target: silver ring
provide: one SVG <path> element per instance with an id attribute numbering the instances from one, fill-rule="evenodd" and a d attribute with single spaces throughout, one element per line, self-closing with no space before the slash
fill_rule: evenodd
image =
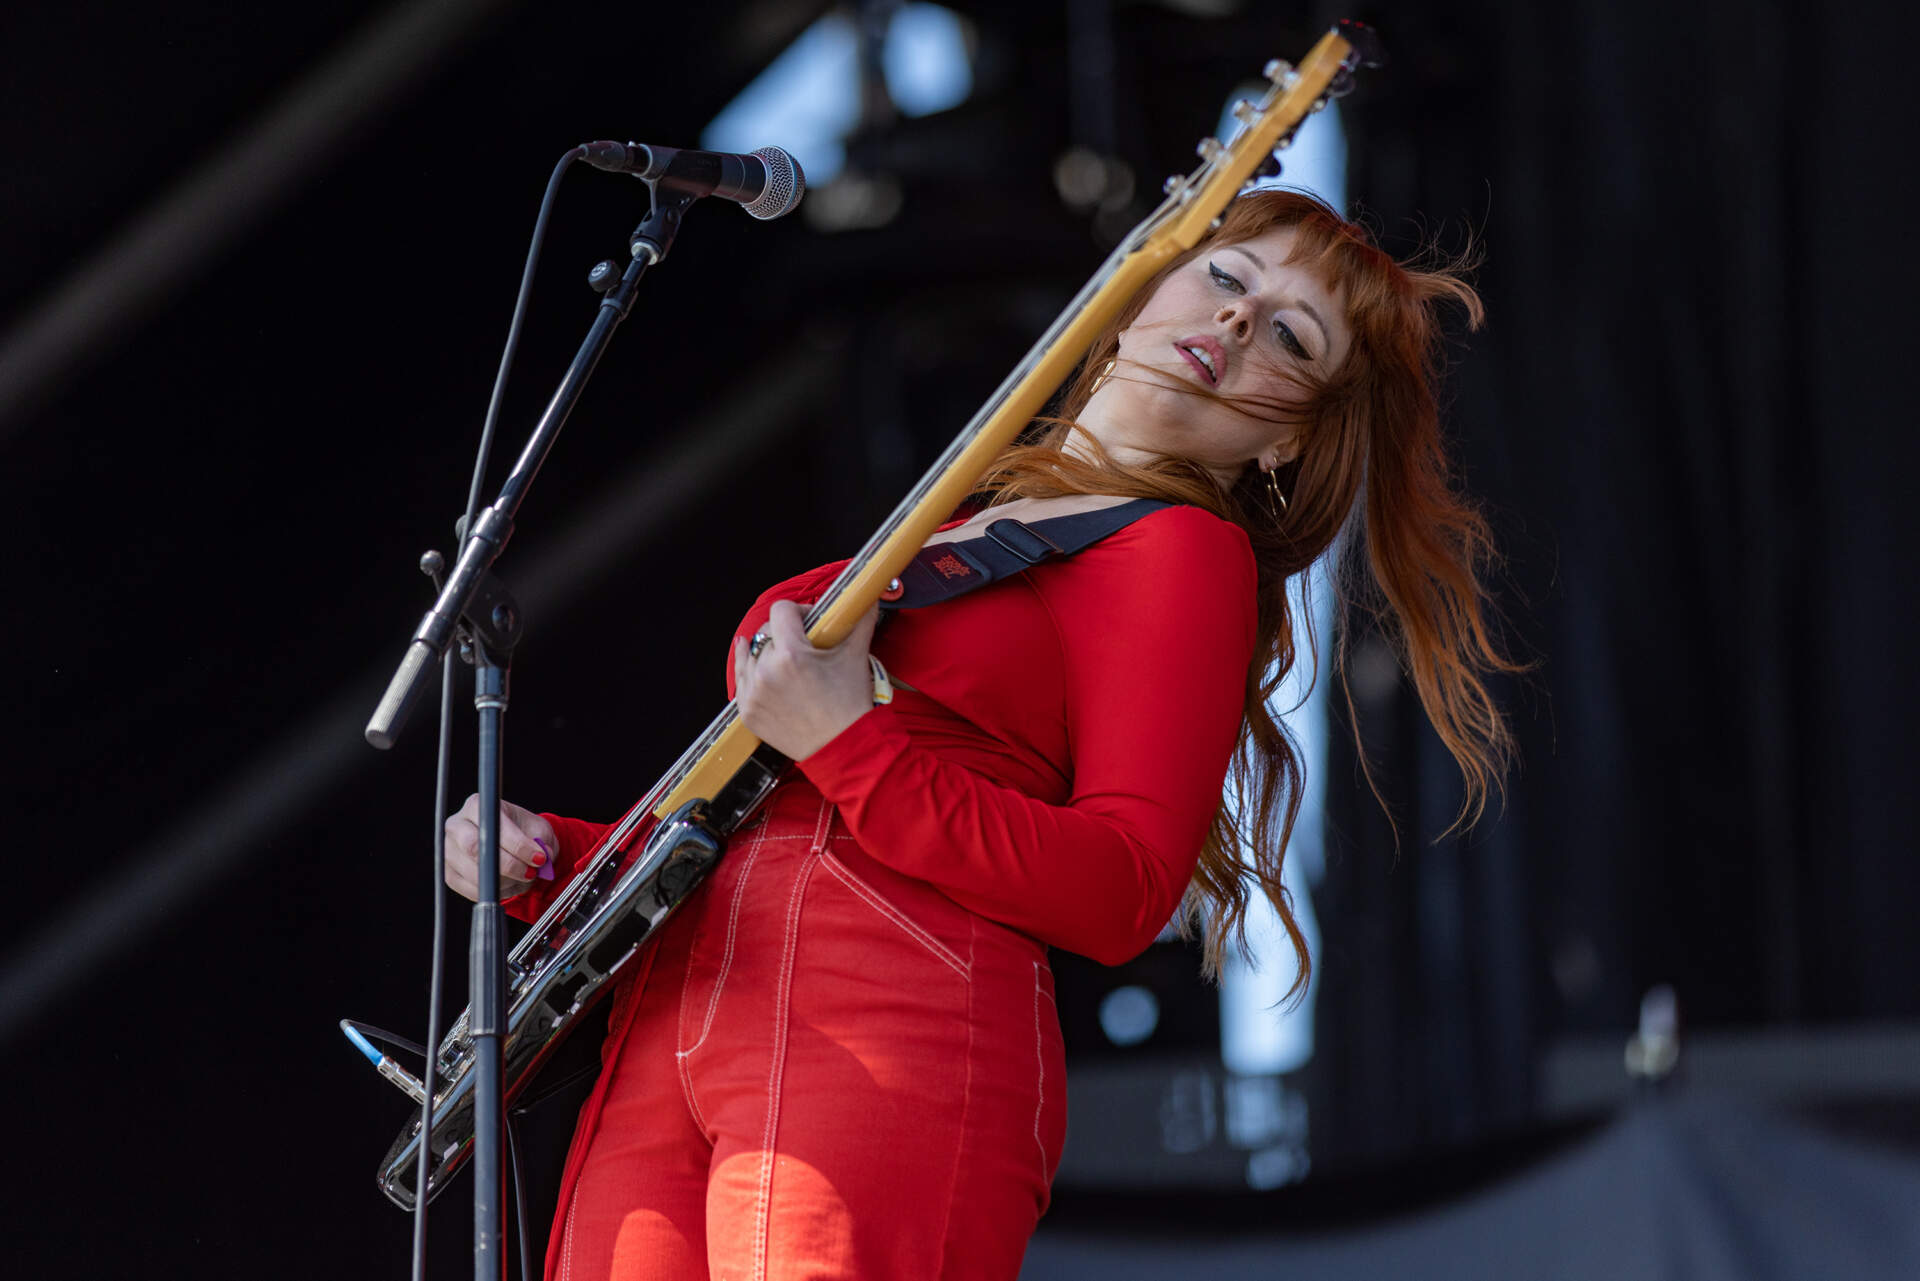
<path id="1" fill-rule="evenodd" d="M 771 645 L 773 639 L 770 634 L 765 631 L 758 631 L 751 638 L 749 644 L 749 653 L 751 658 L 757 658 L 765 648 Z"/>

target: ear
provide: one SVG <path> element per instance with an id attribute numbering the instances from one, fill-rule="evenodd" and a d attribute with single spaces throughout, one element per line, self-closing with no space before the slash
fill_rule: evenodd
<path id="1" fill-rule="evenodd" d="M 1257 463 L 1262 470 L 1270 471 L 1275 470 L 1292 462 L 1298 458 L 1301 451 L 1299 434 L 1295 432 L 1272 444 L 1259 455 Z"/>

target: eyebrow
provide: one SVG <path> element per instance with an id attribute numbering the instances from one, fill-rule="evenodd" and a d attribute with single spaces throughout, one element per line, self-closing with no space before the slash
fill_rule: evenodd
<path id="1" fill-rule="evenodd" d="M 1295 299 L 1293 305 L 1309 316 L 1322 331 L 1323 351 L 1331 352 L 1331 340 L 1330 331 L 1325 321 L 1314 307 L 1303 299 Z M 1262 270 L 1267 270 L 1267 264 L 1261 257 L 1240 245 L 1229 245 L 1224 251 L 1238 252 L 1251 261 Z"/>

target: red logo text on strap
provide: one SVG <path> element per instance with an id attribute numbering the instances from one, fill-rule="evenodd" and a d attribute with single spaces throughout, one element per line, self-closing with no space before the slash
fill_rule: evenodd
<path id="1" fill-rule="evenodd" d="M 969 577 L 974 572 L 954 554 L 948 553 L 934 560 L 931 565 L 946 579 Z"/>

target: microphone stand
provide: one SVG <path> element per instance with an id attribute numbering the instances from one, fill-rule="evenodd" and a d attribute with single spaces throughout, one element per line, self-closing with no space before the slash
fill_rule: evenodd
<path id="1" fill-rule="evenodd" d="M 597 265 L 589 282 L 604 293 L 595 320 L 496 498 L 462 534 L 463 545 L 432 609 L 425 615 L 364 733 L 370 745 L 388 750 L 426 687 L 428 675 L 458 631 L 476 669 L 475 705 L 478 715 L 479 899 L 473 906 L 469 958 L 469 1030 L 473 1044 L 475 1083 L 474 1281 L 503 1281 L 507 1264 L 503 1245 L 504 1157 L 504 1041 L 507 1028 L 504 917 L 499 898 L 499 811 L 503 733 L 512 651 L 525 627 L 519 608 L 489 571 L 513 533 L 515 514 L 617 327 L 631 310 L 640 277 L 670 251 L 685 211 L 698 195 L 664 183 L 651 183 L 651 210 L 629 238 L 630 263 L 616 281 L 611 260 Z M 424 1180 L 416 1194 L 426 1196 Z"/>

